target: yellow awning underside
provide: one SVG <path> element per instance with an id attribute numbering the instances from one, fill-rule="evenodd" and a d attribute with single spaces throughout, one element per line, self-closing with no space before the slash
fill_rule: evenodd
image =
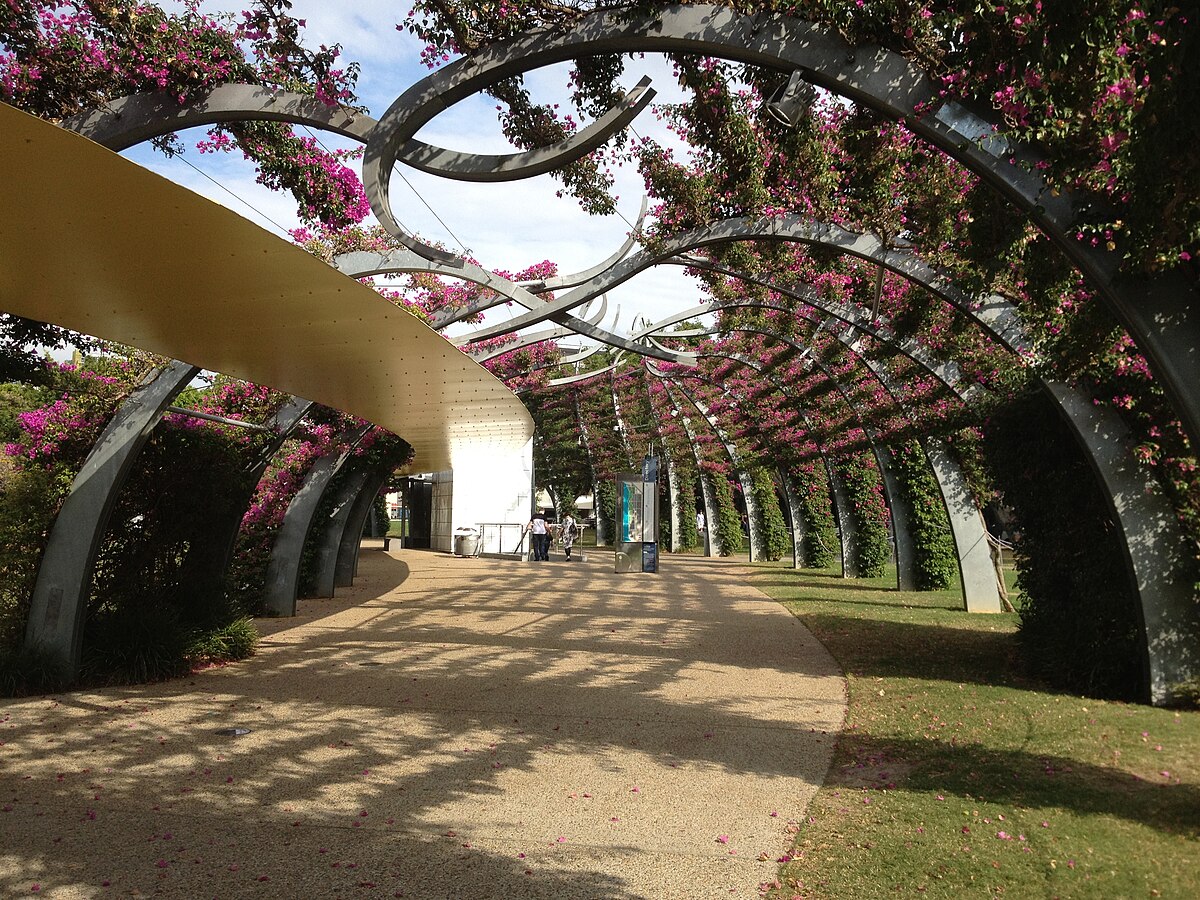
<path id="1" fill-rule="evenodd" d="M 411 471 L 450 469 L 457 446 L 494 446 L 499 451 L 519 448 L 532 436 L 533 424 L 524 406 L 505 385 L 416 318 L 302 250 L 224 208 L 78 136 L 0 102 L 0 310 L 127 344 L 322 403 L 383 426 L 408 440 L 417 451 Z"/>

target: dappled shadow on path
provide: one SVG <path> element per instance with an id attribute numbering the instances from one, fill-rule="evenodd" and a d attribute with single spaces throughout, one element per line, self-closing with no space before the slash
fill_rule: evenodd
<path id="1" fill-rule="evenodd" d="M 0 705 L 0 800 L 0 893 L 27 893 L 35 880 L 49 890 L 89 892 L 108 879 L 116 890 L 184 896 L 325 896 L 361 888 L 415 896 L 596 897 L 728 896 L 770 875 L 774 858 L 786 846 L 785 817 L 798 814 L 824 773 L 843 709 L 843 681 L 827 654 L 798 623 L 744 585 L 735 566 L 674 559 L 660 576 L 613 576 L 605 560 L 579 565 L 470 560 L 403 552 L 363 555 L 363 577 L 343 598 L 302 603 L 302 622 L 275 620 L 265 649 L 254 660 L 162 685 L 73 693 Z M 228 726 L 250 729 L 238 738 L 217 733 Z"/>

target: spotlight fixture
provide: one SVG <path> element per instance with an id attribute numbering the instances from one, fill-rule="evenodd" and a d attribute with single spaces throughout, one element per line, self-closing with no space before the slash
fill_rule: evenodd
<path id="1" fill-rule="evenodd" d="M 796 70 L 791 75 L 787 82 L 776 89 L 768 100 L 765 108 L 767 113 L 778 122 L 786 127 L 795 128 L 811 108 L 816 98 L 816 89 L 805 79 L 800 71 Z"/>

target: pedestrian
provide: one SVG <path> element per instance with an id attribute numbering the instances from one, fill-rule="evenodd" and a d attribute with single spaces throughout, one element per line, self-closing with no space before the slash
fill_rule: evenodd
<path id="1" fill-rule="evenodd" d="M 696 516 L 696 527 L 698 534 L 702 537 L 705 530 L 705 516 L 703 511 L 697 511 Z"/>
<path id="2" fill-rule="evenodd" d="M 525 529 L 531 536 L 531 546 L 534 561 L 549 561 L 549 546 L 550 536 L 545 513 L 544 511 L 537 511 Z"/>
<path id="3" fill-rule="evenodd" d="M 569 512 L 565 514 L 561 524 L 562 543 L 566 560 L 569 561 L 572 559 L 571 553 L 573 544 L 577 535 L 577 525 L 572 515 Z"/>

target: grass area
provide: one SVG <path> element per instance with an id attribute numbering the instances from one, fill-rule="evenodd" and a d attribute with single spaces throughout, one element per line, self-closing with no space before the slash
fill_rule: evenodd
<path id="1" fill-rule="evenodd" d="M 834 571 L 794 571 L 767 565 L 752 580 L 756 587 L 781 601 L 811 629 L 843 667 L 848 681 L 850 710 L 826 780 L 796 831 L 796 846 L 769 893 L 772 898 L 864 898 L 889 896 L 1099 898 L 1200 897 L 1197 838 L 1200 834 L 1200 714 L 1109 702 L 1058 693 L 1027 677 L 1020 662 L 1016 615 L 967 615 L 957 592 L 907 593 L 887 589 L 888 579 L 842 580 Z"/>

